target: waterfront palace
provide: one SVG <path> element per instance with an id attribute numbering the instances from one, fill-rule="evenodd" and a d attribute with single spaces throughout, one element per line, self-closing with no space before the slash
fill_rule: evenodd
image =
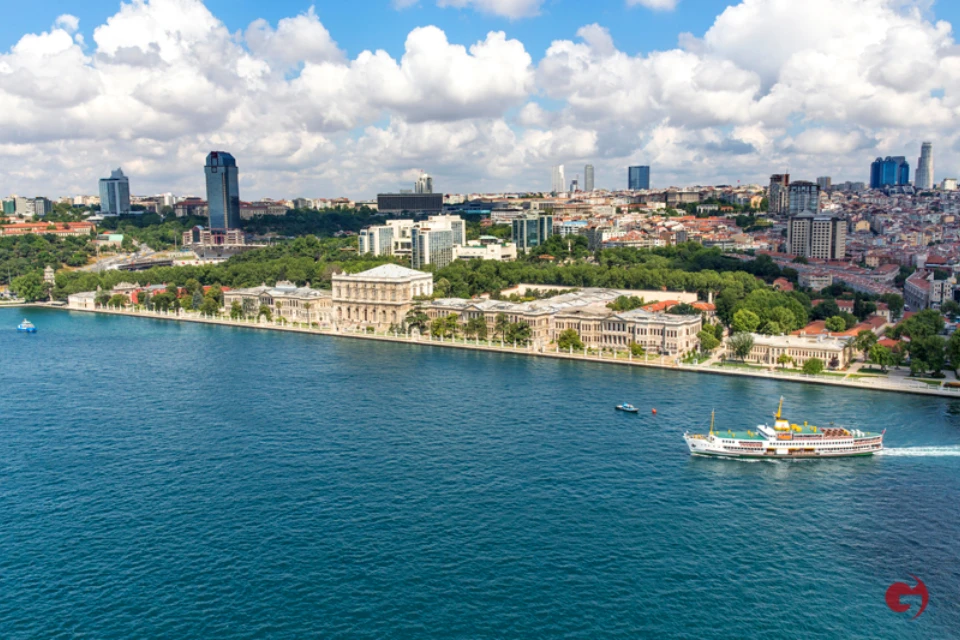
<path id="1" fill-rule="evenodd" d="M 474 318 L 481 317 L 486 321 L 488 335 L 493 336 L 497 319 L 502 314 L 510 322 L 525 322 L 530 326 L 534 345 L 539 349 L 556 340 L 560 333 L 568 329 L 576 330 L 586 347 L 627 350 L 632 342 L 653 353 L 680 357 L 699 348 L 698 334 L 702 327 L 702 316 L 658 313 L 637 309 L 625 312 L 615 312 L 606 306 L 620 296 L 629 295 L 643 297 L 645 293 L 662 296 L 663 292 L 625 291 L 612 289 L 586 288 L 545 299 L 521 303 L 514 303 L 497 300 L 438 299 L 423 307 L 430 319 L 456 314 L 461 325 Z"/>
<path id="2" fill-rule="evenodd" d="M 385 264 L 357 274 L 337 274 L 332 276 L 333 323 L 341 327 L 372 327 L 381 330 L 403 323 L 407 314 L 413 307 L 414 299 L 430 297 L 433 293 L 433 275 L 394 264 Z"/>
<path id="3" fill-rule="evenodd" d="M 314 289 L 308 286 L 298 287 L 292 282 L 280 281 L 273 287 L 262 285 L 258 287 L 239 289 L 229 289 L 224 291 L 224 311 L 230 313 L 234 302 L 239 303 L 246 317 L 258 316 L 261 308 L 265 305 L 270 311 L 272 316 L 281 317 L 291 322 L 304 323 L 326 327 L 331 324 L 332 314 L 332 300 L 330 291 Z"/>

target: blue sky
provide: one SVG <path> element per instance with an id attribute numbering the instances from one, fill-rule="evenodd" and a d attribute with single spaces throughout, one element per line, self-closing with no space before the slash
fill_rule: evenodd
<path id="1" fill-rule="evenodd" d="M 408 187 L 420 169 L 428 170 L 445 192 L 548 189 L 551 165 L 564 163 L 572 177 L 591 162 L 600 187 L 620 187 L 629 164 L 652 164 L 654 186 L 759 182 L 787 167 L 798 177 L 864 181 L 870 161 L 877 155 L 918 156 L 921 140 L 934 140 L 938 178 L 960 175 L 960 51 L 951 26 L 960 20 L 960 3 L 912 0 L 677 0 L 673 10 L 655 10 L 643 5 L 670 5 L 673 0 L 422 0 L 398 10 L 390 0 L 312 3 L 289 0 L 147 0 L 120 13 L 118 0 L 8 2 L 0 22 L 0 176 L 0 193 L 94 193 L 97 178 L 122 164 L 138 192 L 200 193 L 197 166 L 211 147 L 232 151 L 241 164 L 241 184 L 247 197 L 336 196 L 370 197 L 378 191 Z M 513 19 L 485 12 L 477 6 L 515 12 L 517 6 L 538 7 L 537 14 Z M 247 34 L 254 20 L 265 20 L 269 26 Z M 95 43 L 94 30 L 103 25 L 105 37 Z"/>

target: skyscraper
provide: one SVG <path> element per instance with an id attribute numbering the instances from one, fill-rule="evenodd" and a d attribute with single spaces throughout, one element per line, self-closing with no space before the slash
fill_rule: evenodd
<path id="1" fill-rule="evenodd" d="M 433 181 L 431 176 L 423 172 L 422 171 L 414 186 L 414 192 L 418 194 L 433 194 Z"/>
<path id="2" fill-rule="evenodd" d="M 566 187 L 564 171 L 564 165 L 560 164 L 552 168 L 552 180 L 551 191 L 555 193 L 561 193 L 565 191 Z"/>
<path id="3" fill-rule="evenodd" d="M 584 190 L 588 192 L 592 192 L 595 188 L 594 183 L 594 166 L 591 164 L 587 164 L 585 167 L 584 180 Z"/>
<path id="4" fill-rule="evenodd" d="M 789 189 L 789 207 L 788 209 L 790 216 L 795 216 L 801 213 L 810 212 L 816 214 L 820 214 L 820 188 L 814 183 L 807 181 L 797 181 L 790 184 Z"/>
<path id="5" fill-rule="evenodd" d="M 111 177 L 100 179 L 99 186 L 101 205 L 101 214 L 106 215 L 125 215 L 131 213 L 129 181 L 120 168 L 111 172 Z"/>
<path id="6" fill-rule="evenodd" d="M 917 189 L 929 190 L 933 188 L 934 182 L 933 144 L 929 142 L 922 142 L 921 155 L 918 162 L 915 178 L 915 185 Z"/>
<path id="7" fill-rule="evenodd" d="M 885 158 L 877 158 L 871 165 L 870 187 L 873 189 L 878 189 L 889 186 L 901 186 L 908 185 L 910 181 L 910 169 L 909 164 L 904 156 L 899 156 L 893 157 L 889 156 Z"/>
<path id="8" fill-rule="evenodd" d="M 553 215 L 538 215 L 534 213 L 513 220 L 513 240 L 519 250 L 525 251 L 542 244 L 553 234 Z"/>
<path id="9" fill-rule="evenodd" d="M 646 190 L 650 189 L 650 166 L 632 166 L 628 168 L 628 190 Z"/>
<path id="10" fill-rule="evenodd" d="M 235 159 L 231 154 L 219 151 L 213 151 L 207 156 L 205 168 L 207 196 L 209 214 L 209 226 L 213 229 L 227 229 L 240 227 L 240 205 L 238 181 L 238 170 Z"/>
<path id="11" fill-rule="evenodd" d="M 789 198 L 790 174 L 773 174 L 770 179 L 770 186 L 768 192 L 768 212 L 772 215 L 783 215 L 789 212 Z"/>

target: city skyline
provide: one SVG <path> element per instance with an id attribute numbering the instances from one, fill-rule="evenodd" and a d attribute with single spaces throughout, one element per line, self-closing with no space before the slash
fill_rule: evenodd
<path id="1" fill-rule="evenodd" d="M 307 9 L 281 3 L 255 16 L 219 1 L 149 0 L 114 11 L 77 7 L 77 15 L 42 14 L 50 8 L 31 7 L 31 20 L 15 19 L 0 32 L 0 96 L 7 108 L 0 120 L 0 159 L 10 168 L 0 176 L 0 193 L 89 194 L 108 166 L 122 166 L 136 178 L 137 193 L 203 193 L 203 185 L 189 160 L 211 148 L 227 148 L 245 161 L 239 187 L 251 199 L 289 194 L 367 197 L 415 182 L 419 166 L 429 166 L 444 192 L 494 192 L 536 190 L 547 166 L 595 166 L 597 188 L 618 188 L 623 166 L 655 165 L 658 185 L 765 183 L 772 169 L 786 167 L 796 175 L 868 182 L 867 158 L 904 155 L 914 160 L 922 141 L 936 143 L 940 178 L 953 178 L 960 159 L 952 126 L 959 84 L 952 32 L 935 24 L 957 22 L 960 10 L 939 4 L 924 11 L 883 0 L 819 2 L 815 12 L 772 0 L 737 3 L 694 1 L 646 3 L 672 10 L 610 4 L 601 12 L 531 1 L 442 8 L 431 2 L 382 4 L 388 25 L 375 21 L 376 43 L 348 26 L 343 8 Z M 770 21 L 795 23 L 798 36 L 768 42 Z M 909 33 L 924 45 L 906 49 L 894 46 L 894 33 Z M 639 48 L 627 25 L 659 33 Z M 760 38 L 771 54 L 760 59 L 748 54 Z M 207 62 L 212 55 L 224 61 L 215 74 Z M 894 73 L 895 64 L 910 71 L 911 82 Z M 831 31 L 816 27 L 820 23 L 844 25 Z M 819 73 L 830 81 L 807 85 Z"/>

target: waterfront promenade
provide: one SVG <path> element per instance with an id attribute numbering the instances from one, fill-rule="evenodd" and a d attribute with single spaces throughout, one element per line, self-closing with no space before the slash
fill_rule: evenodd
<path id="1" fill-rule="evenodd" d="M 801 383 L 932 396 L 960 398 L 960 389 L 933 385 L 921 381 L 909 379 L 893 380 L 877 377 L 852 378 L 837 374 L 810 375 L 792 371 L 769 371 L 761 369 L 732 367 L 718 367 L 709 363 L 687 364 L 674 359 L 658 356 L 634 357 L 626 352 L 599 351 L 563 352 L 554 347 L 538 350 L 532 345 L 513 345 L 502 341 L 458 338 L 439 338 L 427 335 L 421 336 L 390 333 L 374 333 L 341 329 L 323 329 L 277 319 L 272 321 L 235 320 L 224 314 L 216 316 L 205 316 L 198 313 L 136 310 L 119 310 L 99 308 L 95 310 L 75 309 L 55 305 L 37 304 L 41 307 L 87 313 L 96 313 L 267 330 L 389 342 L 410 343 L 442 348 L 453 348 L 602 363 L 623 366 L 645 367 L 705 374 L 759 378 Z"/>

